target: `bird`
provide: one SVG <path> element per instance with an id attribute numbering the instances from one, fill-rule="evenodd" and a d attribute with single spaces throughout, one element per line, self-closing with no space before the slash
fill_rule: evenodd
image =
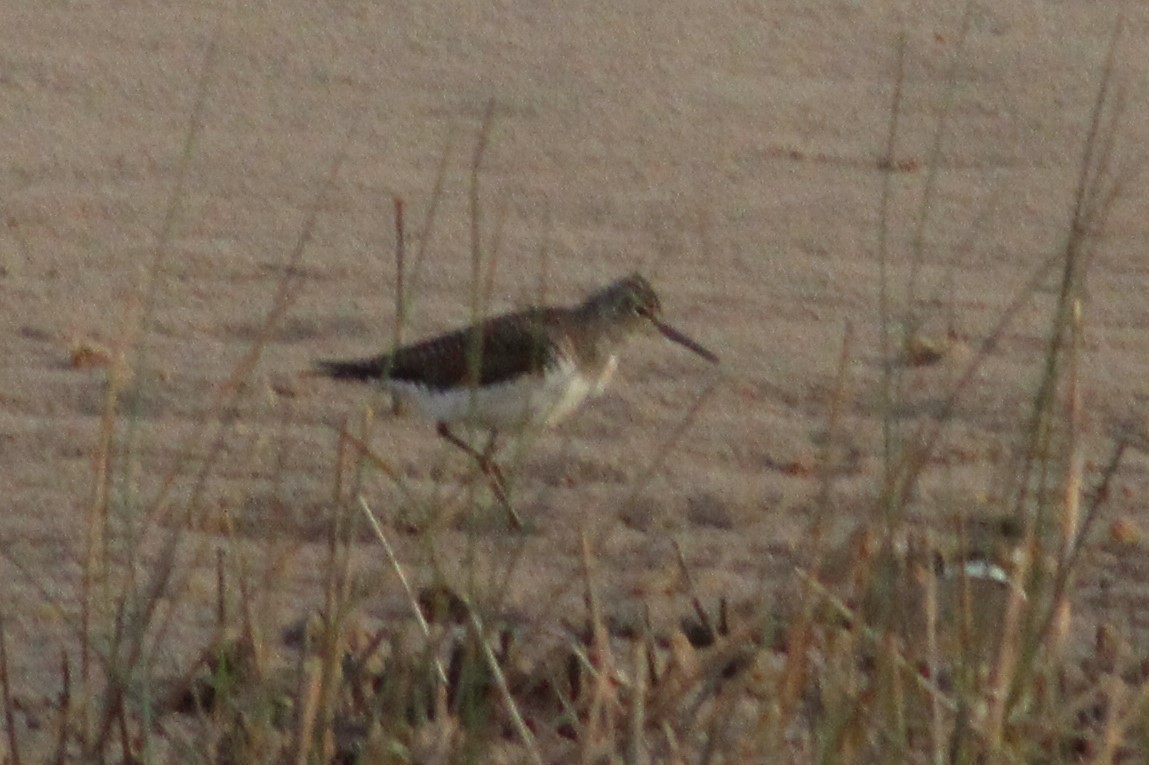
<path id="1" fill-rule="evenodd" d="M 345 360 L 316 360 L 313 373 L 336 380 L 375 383 L 434 422 L 439 436 L 472 457 L 489 480 L 496 497 L 508 511 L 512 528 L 522 528 L 522 520 L 510 503 L 503 474 L 495 458 L 500 433 L 549 428 L 570 415 L 587 399 L 602 394 L 616 371 L 621 347 L 644 327 L 650 327 L 709 362 L 718 364 L 719 356 L 663 321 L 660 299 L 645 277 L 634 272 L 589 294 L 582 302 L 567 306 L 532 307 L 488 318 L 458 329 L 370 357 Z M 482 451 L 459 437 L 452 428 L 460 425 L 487 430 L 490 436 Z"/>

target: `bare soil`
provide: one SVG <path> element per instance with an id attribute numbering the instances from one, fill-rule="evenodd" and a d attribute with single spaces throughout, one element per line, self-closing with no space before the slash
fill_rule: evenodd
<path id="1" fill-rule="evenodd" d="M 266 587 L 282 624 L 318 605 L 340 425 L 374 406 L 369 442 L 405 483 L 365 470 L 362 489 L 419 582 L 429 581 L 432 557 L 456 583 L 492 593 L 507 571 L 506 610 L 530 620 L 553 621 L 579 613 L 580 532 L 588 529 L 606 601 L 622 615 L 645 600 L 664 621 L 685 610 L 671 540 L 678 540 L 704 600 L 767 598 L 796 562 L 793 550 L 812 518 L 834 400 L 843 410 L 831 451 L 836 534 L 868 519 L 882 476 L 882 422 L 890 416 L 901 434 L 933 419 L 967 363 L 1045 260 L 1063 247 L 1092 109 L 1116 16 L 1126 11 L 1113 80 L 1125 97 L 1112 169 L 1131 170 L 1149 127 L 1144 63 L 1149 60 L 1149 6 L 1110 1 L 974 3 L 963 48 L 961 4 L 874 2 L 393 3 L 360 1 L 247 3 L 9 0 L 0 23 L 0 295 L 0 497 L 0 585 L 16 693 L 31 705 L 58 691 L 60 654 L 76 650 L 77 605 L 110 373 L 100 358 L 125 358 L 126 379 L 113 451 L 113 512 L 137 521 L 166 489 L 164 508 L 195 506 L 206 519 L 188 525 L 173 655 L 213 618 L 215 549 L 275 575 Z M 516 469 L 516 502 L 534 526 L 527 535 L 506 534 L 496 509 L 416 535 L 405 529 L 432 507 L 457 516 L 470 506 L 469 485 L 490 505 L 470 466 L 415 417 L 390 417 L 385 399 L 364 389 L 298 377 L 316 359 L 373 353 L 392 343 L 394 201 L 404 200 L 410 254 L 426 249 L 413 277 L 408 339 L 445 330 L 471 317 L 471 164 L 489 103 L 494 110 L 479 179 L 481 250 L 496 261 L 489 312 L 541 300 L 564 303 L 635 269 L 653 280 L 669 319 L 723 356 L 721 372 L 654 336 L 634 342 L 609 393 L 534 443 Z M 1149 331 L 1146 178 L 1132 174 L 1096 239 L 1085 314 L 1083 447 L 1091 486 L 1120 426 L 1144 429 Z M 1030 296 L 989 353 L 955 412 L 913 507 L 927 523 L 992 505 L 1002 489 L 1040 374 L 1058 274 L 1052 272 Z M 937 364 L 900 369 L 901 399 L 891 412 L 880 400 L 878 215 L 901 35 L 905 37 L 904 78 L 889 220 L 890 312 L 902 317 L 912 289 L 924 332 L 957 347 Z M 1085 641 L 1098 621 L 1117 619 L 1143 641 L 1149 560 L 1140 543 L 1115 548 L 1099 526 L 1074 622 Z M 292 281 L 292 298 L 234 412 L 223 411 L 230 375 L 254 344 L 311 214 L 317 218 Z M 365 531 L 354 565 L 372 583 L 371 610 L 403 619 L 406 603 L 379 547 Z M 1127 455 L 1105 513 L 1145 524 L 1149 458 L 1138 447 Z M 221 458 L 201 485 L 196 478 L 217 427 L 227 423 Z M 440 164 L 445 162 L 443 193 L 428 236 L 423 236 Z M 914 252 L 924 189 L 933 184 L 917 269 Z M 713 385 L 679 439 L 663 454 L 687 410 Z M 180 517 L 174 514 L 139 547 L 146 555 Z M 342 152 L 345 157 L 328 192 L 324 183 Z M 930 152 L 944 114 L 939 153 Z"/>

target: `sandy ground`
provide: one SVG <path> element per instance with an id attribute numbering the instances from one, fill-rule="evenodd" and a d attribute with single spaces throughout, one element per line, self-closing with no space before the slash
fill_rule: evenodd
<path id="1" fill-rule="evenodd" d="M 180 548 L 191 572 L 180 618 L 210 624 L 215 548 L 275 576 L 271 602 L 285 621 L 318 602 L 323 518 L 333 492 L 338 422 L 376 404 L 370 443 L 404 478 L 404 490 L 370 472 L 363 487 L 418 580 L 426 581 L 433 557 L 454 581 L 488 591 L 514 563 L 505 594 L 510 611 L 541 620 L 578 611 L 579 529 L 590 529 L 607 601 L 622 611 L 645 599 L 671 613 L 684 601 L 664 594 L 678 539 L 704 598 L 767 594 L 795 562 L 789 551 L 810 521 L 842 344 L 849 345 L 832 502 L 841 532 L 866 518 L 881 478 L 883 417 L 905 433 L 932 420 L 970 355 L 958 353 L 934 366 L 900 369 L 904 399 L 889 413 L 880 401 L 878 215 L 900 32 L 905 32 L 905 77 L 889 218 L 891 304 L 900 315 L 912 287 L 927 331 L 977 348 L 1041 264 L 1063 244 L 1089 119 L 1116 13 L 1127 5 L 1114 78 L 1126 94 L 1113 166 L 1129 170 L 1149 127 L 1143 66 L 1149 59 L 1149 6 L 1108 1 L 974 3 L 960 63 L 961 3 L 830 2 L 398 3 L 360 1 L 255 3 L 8 0 L 0 24 L 0 295 L 0 458 L 0 587 L 17 692 L 30 701 L 55 692 L 61 651 L 73 651 L 79 585 L 109 371 L 70 363 L 77 348 L 126 349 L 132 373 L 116 438 L 112 505 L 118 517 L 141 518 L 173 475 L 165 506 L 231 517 L 235 538 L 208 523 Z M 495 521 L 437 531 L 430 543 L 399 528 L 430 505 L 460 512 L 469 467 L 416 418 L 385 416 L 385 401 L 362 389 L 296 378 L 316 358 L 368 354 L 391 343 L 394 197 L 404 199 L 411 252 L 426 248 L 414 285 L 408 338 L 448 329 L 470 316 L 471 158 L 488 103 L 494 110 L 479 186 L 483 251 L 498 254 L 489 310 L 577 298 L 636 268 L 656 283 L 669 319 L 723 355 L 722 374 L 653 336 L 634 343 L 610 392 L 539 441 L 517 470 L 518 507 L 535 525 L 527 536 L 506 536 Z M 1145 423 L 1149 199 L 1143 174 L 1125 186 L 1097 242 L 1086 306 L 1084 453 L 1090 483 L 1109 454 L 1117 425 Z M 975 376 L 929 469 L 913 511 L 930 519 L 989 503 L 1007 485 L 1006 464 L 1040 375 L 1043 344 L 1054 300 L 1052 275 L 1019 311 Z M 1115 618 L 1143 639 L 1148 560 L 1137 544 L 1115 553 L 1097 540 L 1081 601 L 1113 608 L 1077 616 L 1083 640 L 1099 618 Z M 252 346 L 311 215 L 315 214 L 285 314 L 272 333 L 207 480 L 196 488 L 232 372 Z M 1137 449 L 1128 454 L 1106 512 L 1145 523 L 1149 460 Z M 369 611 L 399 616 L 405 606 L 378 546 L 365 539 L 354 561 L 374 588 Z M 913 244 L 937 121 L 949 103 L 916 277 Z M 660 447 L 712 384 L 690 426 L 668 455 Z M 421 237 L 441 162 L 445 186 L 429 237 Z M 628 504 L 636 482 L 658 458 L 653 477 Z M 318 204 L 332 165 L 343 155 L 336 180 Z"/>

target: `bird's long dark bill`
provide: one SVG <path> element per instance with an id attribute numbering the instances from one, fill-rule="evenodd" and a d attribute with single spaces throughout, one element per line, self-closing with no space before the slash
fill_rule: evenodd
<path id="1" fill-rule="evenodd" d="M 718 363 L 719 359 L 716 355 L 679 331 L 672 327 L 656 319 L 651 320 L 657 328 L 665 337 L 687 348 L 712 363 Z"/>

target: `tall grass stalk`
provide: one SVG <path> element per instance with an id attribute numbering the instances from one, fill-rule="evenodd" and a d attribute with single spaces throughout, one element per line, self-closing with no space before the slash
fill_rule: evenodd
<path id="1" fill-rule="evenodd" d="M 581 526 L 579 574 L 562 586 L 581 594 L 585 618 L 577 625 L 548 610 L 550 622 L 507 625 L 507 599 L 529 538 L 499 543 L 503 556 L 493 561 L 470 525 L 462 559 L 443 566 L 442 521 L 453 503 L 469 513 L 481 503 L 439 487 L 425 502 L 368 442 L 375 419 L 368 408 L 357 425 L 338 428 L 318 619 L 304 627 L 295 663 L 286 670 L 261 610 L 283 558 L 258 577 L 233 547 L 195 539 L 209 485 L 233 434 L 239 405 L 272 331 L 295 299 L 300 264 L 351 144 L 360 111 L 322 180 L 252 346 L 232 371 L 212 411 L 180 446 L 180 459 L 150 498 L 140 492 L 135 464 L 142 415 L 120 404 L 126 391 L 144 379 L 146 344 L 164 252 L 174 235 L 203 118 L 217 41 L 207 51 L 174 183 L 149 269 L 123 332 L 136 376 L 126 363 L 111 368 L 89 495 L 78 627 L 79 680 L 73 683 L 66 654 L 61 661 L 62 692 L 52 734 L 56 760 L 157 762 L 183 754 L 199 762 L 303 763 L 521 760 L 531 762 L 741 762 L 745 761 L 994 763 L 1065 760 L 1078 746 L 1103 763 L 1144 746 L 1149 679 L 1121 675 L 1130 649 L 1114 649 L 1110 670 L 1089 686 L 1070 685 L 1072 618 L 1084 552 L 1126 448 L 1120 439 L 1092 487 L 1084 469 L 1083 335 L 1089 318 L 1084 287 L 1098 233 L 1131 174 L 1114 174 L 1120 101 L 1111 89 L 1118 38 L 1114 32 L 1092 110 L 1064 244 L 1039 265 L 1002 312 L 940 403 L 936 417 L 902 433 L 894 422 L 902 391 L 894 356 L 889 233 L 906 55 L 905 37 L 899 40 L 895 90 L 886 136 L 878 230 L 883 471 L 872 513 L 842 551 L 830 549 L 822 523 L 835 508 L 832 451 L 849 396 L 851 359 L 858 358 L 856 333 L 847 325 L 837 363 L 813 525 L 794 578 L 800 606 L 788 613 L 767 602 L 733 616 L 723 598 L 717 620 L 708 610 L 686 548 L 676 538 L 677 589 L 697 630 L 684 624 L 656 634 L 647 608 L 639 626 L 624 634 L 604 598 L 602 552 L 613 529 L 591 508 Z M 1061 276 L 1030 407 L 1019 433 L 1013 480 L 995 511 L 1019 522 L 1021 542 L 995 582 L 968 563 L 972 518 L 959 518 L 959 556 L 939 563 L 939 530 L 923 528 L 911 515 L 927 467 L 943 446 L 957 407 L 1014 321 L 1055 271 Z M 510 202 L 499 200 L 488 232 L 482 175 L 494 132 L 495 102 L 485 109 L 469 165 L 470 311 L 481 319 L 490 300 Z M 216 548 L 215 635 L 164 694 L 158 681 L 158 663 L 180 617 L 195 607 L 188 583 Z M 397 579 L 418 637 L 406 642 L 395 624 L 368 629 L 364 600 L 374 594 L 356 568 L 361 525 L 370 527 Z M 396 256 L 394 342 L 399 343 L 445 183 L 449 147 L 444 152 L 416 253 L 408 262 L 401 200 L 395 202 Z M 913 240 L 905 316 L 912 315 L 957 76 L 956 53 L 933 142 Z M 719 373 L 694 399 L 617 501 L 630 503 L 649 484 L 727 378 Z M 406 506 L 427 510 L 411 546 L 418 563 L 404 562 L 398 519 L 375 513 L 364 496 L 379 474 Z M 5 613 L 0 621 L 0 701 L 4 702 L 8 757 L 18 765 L 26 748 L 16 734 Z M 156 734 L 176 706 L 175 698 L 190 698 L 181 724 L 194 731 L 184 752 Z M 520 633 L 530 642 L 560 635 L 557 668 L 525 662 Z M 444 589 L 453 599 L 442 614 L 427 604 L 428 588 Z M 477 333 L 468 360 L 476 379 L 482 340 Z M 960 36 L 964 42 L 973 5 L 966 3 Z M 1090 727 L 1076 722 L 1097 708 Z"/>

